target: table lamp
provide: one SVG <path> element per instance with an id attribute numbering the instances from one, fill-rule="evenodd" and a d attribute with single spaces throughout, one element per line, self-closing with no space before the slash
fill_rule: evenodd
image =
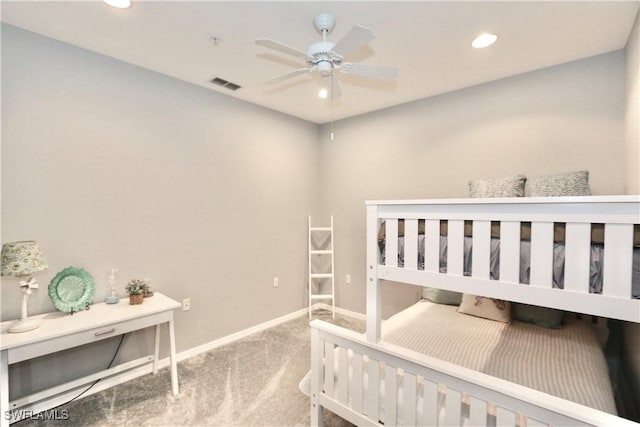
<path id="1" fill-rule="evenodd" d="M 27 307 L 29 296 L 32 293 L 32 289 L 38 289 L 39 285 L 31 275 L 33 273 L 46 270 L 48 267 L 44 258 L 41 253 L 39 246 L 35 241 L 20 241 L 18 242 L 5 243 L 2 247 L 1 256 L 2 261 L 1 272 L 1 276 L 14 276 L 20 278 L 20 284 L 23 294 L 23 298 L 21 310 L 21 319 L 15 322 L 9 327 L 8 332 L 13 333 L 26 332 L 40 327 L 40 319 L 28 318 L 27 311 Z"/>

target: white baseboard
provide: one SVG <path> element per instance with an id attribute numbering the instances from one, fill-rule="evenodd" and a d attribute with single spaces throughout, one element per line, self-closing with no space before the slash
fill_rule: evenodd
<path id="1" fill-rule="evenodd" d="M 308 308 L 304 308 L 286 315 L 273 319 L 193 348 L 181 352 L 176 355 L 177 362 L 190 358 L 264 330 L 308 314 Z M 110 377 L 104 378 L 97 383 L 89 390 L 81 396 L 86 397 L 114 386 L 134 379 L 138 377 L 152 373 L 152 364 L 147 364 Z M 86 385 L 44 400 L 23 406 L 21 410 L 31 411 L 33 414 L 56 407 L 72 399 L 81 392 Z M 364 320 L 366 315 L 348 310 L 336 307 L 336 313 Z M 158 369 L 166 368 L 170 365 L 169 356 L 158 361 Z M 313 310 L 320 309 L 331 310 L 331 306 L 323 303 L 317 303 L 312 306 Z"/>
<path id="2" fill-rule="evenodd" d="M 177 360 L 181 361 L 198 355 L 240 339 L 252 334 L 256 333 L 304 315 L 307 313 L 307 309 L 304 308 L 291 313 L 268 321 L 251 327 L 215 340 L 205 344 L 186 350 L 177 354 Z M 169 359 L 165 358 L 160 361 L 160 367 L 164 367 L 169 365 Z"/>
<path id="3" fill-rule="evenodd" d="M 250 335 L 278 325 L 307 314 L 309 308 L 304 308 L 288 314 L 251 327 L 235 333 L 210 342 L 181 352 L 177 354 L 177 361 L 181 361 L 201 354 L 216 348 L 230 343 Z M 362 320 L 366 320 L 366 315 L 337 307 L 335 309 L 336 313 Z M 324 303 L 317 303 L 312 306 L 312 310 L 320 309 L 331 310 L 331 306 Z M 169 357 L 159 360 L 159 368 L 163 368 L 169 366 Z"/>
<path id="4" fill-rule="evenodd" d="M 250 335 L 278 325 L 307 314 L 309 308 L 303 308 L 288 314 L 251 327 L 204 344 L 178 353 L 176 357 L 178 362 L 207 352 L 220 346 L 225 345 Z M 337 307 L 335 309 L 336 313 L 362 320 L 366 320 L 366 315 Z M 331 306 L 324 303 L 317 303 L 312 306 L 312 310 L 320 309 L 331 310 Z M 158 365 L 159 369 L 164 368 L 169 366 L 169 357 L 159 360 Z"/>
<path id="5" fill-rule="evenodd" d="M 349 310 L 338 307 L 335 308 L 336 313 L 350 317 L 360 320 L 366 320 L 366 314 L 359 313 Z M 325 303 L 317 303 L 312 306 L 312 310 L 321 309 L 331 311 L 332 306 Z"/>

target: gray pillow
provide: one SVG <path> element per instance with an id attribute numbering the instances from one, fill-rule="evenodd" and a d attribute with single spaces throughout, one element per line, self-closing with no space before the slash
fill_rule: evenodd
<path id="1" fill-rule="evenodd" d="M 427 287 L 423 287 L 422 292 L 423 298 L 437 304 L 456 305 L 460 305 L 462 298 L 462 293 L 446 290 L 434 288 Z"/>
<path id="2" fill-rule="evenodd" d="M 591 195 L 589 184 L 589 175 L 588 171 L 578 171 L 565 173 L 531 178 L 527 178 L 525 189 L 525 197 L 543 197 L 566 196 L 586 196 Z"/>
<path id="3" fill-rule="evenodd" d="M 512 317 L 523 322 L 531 323 L 542 327 L 554 329 L 561 328 L 564 315 L 563 311 L 550 308 L 518 303 L 512 305 Z"/>
<path id="4" fill-rule="evenodd" d="M 469 189 L 470 197 L 475 198 L 511 197 L 520 197 L 524 196 L 524 192 L 526 177 L 523 175 L 517 175 L 513 176 L 510 176 L 498 178 L 472 181 L 469 184 Z"/>

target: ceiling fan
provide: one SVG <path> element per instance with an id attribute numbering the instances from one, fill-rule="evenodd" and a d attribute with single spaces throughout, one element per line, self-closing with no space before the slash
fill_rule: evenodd
<path id="1" fill-rule="evenodd" d="M 266 38 L 256 39 L 256 44 L 302 59 L 307 62 L 307 67 L 296 69 L 270 79 L 265 82 L 272 83 L 277 82 L 306 73 L 315 73 L 320 75 L 322 86 L 327 89 L 332 99 L 340 96 L 341 92 L 335 77 L 337 73 L 355 75 L 375 79 L 388 81 L 397 78 L 397 69 L 390 67 L 383 67 L 357 63 L 343 62 L 344 58 L 355 52 L 375 38 L 373 34 L 368 28 L 357 25 L 339 41 L 335 44 L 327 41 L 327 36 L 335 26 L 335 19 L 332 15 L 325 13 L 317 16 L 314 20 L 315 27 L 322 35 L 322 40 L 309 46 L 306 52 L 279 42 Z"/>

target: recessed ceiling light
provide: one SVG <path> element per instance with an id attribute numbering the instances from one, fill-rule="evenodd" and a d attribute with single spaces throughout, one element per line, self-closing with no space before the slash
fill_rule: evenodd
<path id="1" fill-rule="evenodd" d="M 118 8 L 127 8 L 131 6 L 131 1 L 129 0 L 103 0 L 103 2 L 111 6 Z"/>
<path id="2" fill-rule="evenodd" d="M 325 99 L 327 98 L 328 94 L 328 92 L 326 88 L 323 88 L 319 90 L 318 95 L 320 98 Z"/>
<path id="3" fill-rule="evenodd" d="M 497 35 L 489 33 L 483 33 L 474 39 L 471 44 L 473 48 L 484 48 L 489 46 L 496 42 L 497 38 L 498 38 Z"/>

